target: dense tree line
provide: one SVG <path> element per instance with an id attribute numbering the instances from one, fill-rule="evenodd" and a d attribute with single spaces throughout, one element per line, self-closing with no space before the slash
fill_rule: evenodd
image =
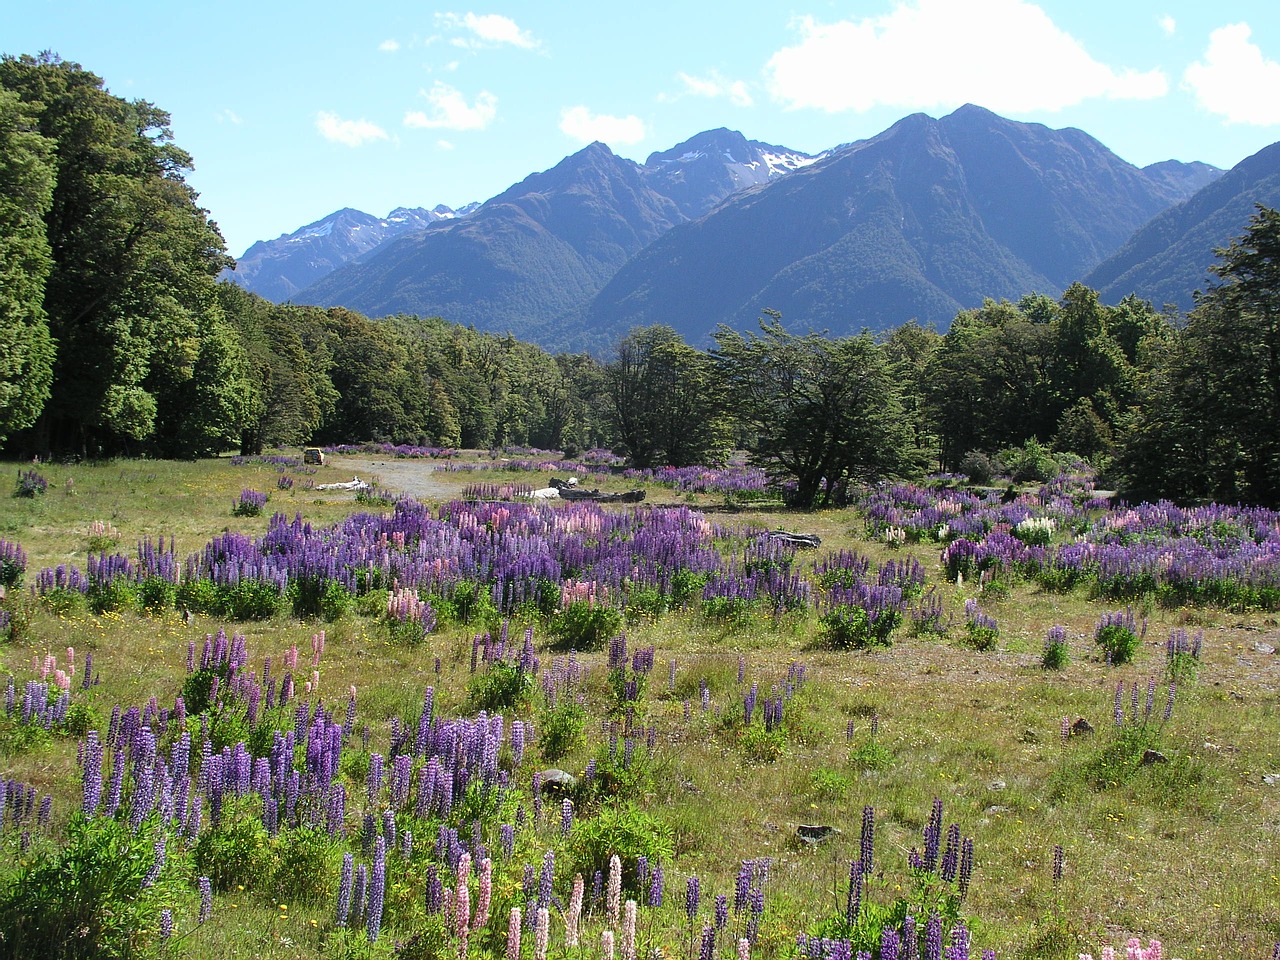
<path id="1" fill-rule="evenodd" d="M 188 457 L 316 443 L 379 441 L 451 447 L 529 446 L 570 450 L 612 445 L 639 466 L 711 464 L 742 448 L 787 484 L 802 507 L 838 502 L 852 483 L 939 469 L 983 477 L 1000 469 L 1029 480 L 1073 456 L 1087 458 L 1128 496 L 1280 502 L 1280 213 L 1263 207 L 1218 259 L 1216 282 L 1187 317 L 1170 316 L 1133 297 L 1109 307 L 1079 283 L 1056 300 L 1038 293 L 961 312 L 944 335 L 908 322 L 880 339 L 792 333 L 777 314 L 767 311 L 756 334 L 722 328 L 706 351 L 689 345 L 669 326 L 634 329 L 604 362 L 587 355 L 552 355 L 531 344 L 430 318 L 402 316 L 373 320 L 344 309 L 272 304 L 216 277 L 230 262 L 218 230 L 185 180 L 192 159 L 172 142 L 168 115 L 151 103 L 119 99 L 79 65 L 44 55 L 0 58 L 0 443 L 9 454 L 71 456 L 145 455 Z"/>

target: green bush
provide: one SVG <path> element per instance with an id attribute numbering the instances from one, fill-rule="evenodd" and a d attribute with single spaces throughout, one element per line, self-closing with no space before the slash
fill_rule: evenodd
<path id="1" fill-rule="evenodd" d="M 853 605 L 839 605 L 820 617 L 819 639 L 822 646 L 831 649 L 861 649 L 874 646 L 891 646 L 893 632 L 903 619 L 899 611 L 884 610 L 873 622 L 863 608 Z"/>
<path id="2" fill-rule="evenodd" d="M 671 863 L 674 852 L 671 830 L 667 824 L 630 803 L 618 803 L 602 806 L 594 816 L 579 818 L 568 839 L 568 858 L 571 864 L 568 875 L 579 872 L 585 877 L 591 877 L 598 870 L 607 878 L 611 856 L 618 855 L 622 866 L 621 878 L 624 888 L 637 896 L 648 892 L 638 889 L 637 866 L 639 856 L 645 856 L 650 864 Z"/>
<path id="3" fill-rule="evenodd" d="M 532 674 L 522 668 L 517 661 L 495 660 L 489 664 L 487 669 L 472 676 L 468 684 L 468 702 L 473 710 L 492 712 L 500 711 L 523 710 L 528 708 L 536 684 Z"/>
<path id="4" fill-rule="evenodd" d="M 658 589 L 650 587 L 630 591 L 627 598 L 626 615 L 628 621 L 633 622 L 644 620 L 656 621 L 666 614 L 668 607 L 668 600 Z"/>
<path id="5" fill-rule="evenodd" d="M 69 825 L 66 844 L 52 856 L 32 858 L 0 893 L 0 959 L 5 960 L 29 960 L 36 957 L 51 960 L 95 960 L 138 956 L 146 946 L 146 932 L 158 929 L 160 910 L 174 905 L 175 897 L 171 884 L 164 880 L 143 888 L 142 881 L 154 862 L 153 835 L 145 826 L 134 834 L 125 823 L 104 817 L 86 819 L 75 813 Z"/>
<path id="6" fill-rule="evenodd" d="M 586 709 L 571 695 L 564 695 L 559 702 L 541 712 L 536 726 L 539 751 L 544 760 L 555 763 L 585 743 Z"/>
<path id="7" fill-rule="evenodd" d="M 220 599 L 218 587 L 213 581 L 205 578 L 200 578 L 182 583 L 177 589 L 176 601 L 188 610 L 208 615 L 217 615 L 220 611 Z"/>
<path id="8" fill-rule="evenodd" d="M 302 827 L 281 832 L 272 842 L 275 851 L 276 863 L 271 885 L 272 894 L 286 903 L 296 902 L 311 905 L 327 903 L 333 894 L 332 883 L 338 872 L 335 864 L 341 859 L 338 849 L 324 831 L 309 827 Z"/>
<path id="9" fill-rule="evenodd" d="M 138 602 L 143 609 L 150 612 L 160 612 L 174 607 L 177 599 L 177 586 L 164 578 L 157 576 L 149 576 L 138 584 L 136 593 Z"/>
<path id="10" fill-rule="evenodd" d="M 242 886 L 247 890 L 271 889 L 276 875 L 276 862 L 268 834 L 260 818 L 247 818 L 237 822 L 228 822 L 225 818 L 222 824 L 201 834 L 193 850 L 193 858 L 198 874 L 208 877 L 214 889 L 220 891 L 232 890 Z"/>
<path id="11" fill-rule="evenodd" d="M 118 612 L 135 609 L 138 604 L 138 593 L 134 584 L 122 577 L 117 577 L 104 583 L 92 583 L 85 596 L 90 610 L 97 615 L 112 612 Z"/>
<path id="12" fill-rule="evenodd" d="M 739 745 L 746 761 L 753 763 L 774 763 L 782 757 L 786 748 L 786 735 L 780 727 L 768 731 L 762 726 L 753 725 L 745 729 L 739 741 Z"/>
<path id="13" fill-rule="evenodd" d="M 601 649 L 623 629 L 623 616 L 619 611 L 611 607 L 596 605 L 583 601 L 573 601 L 554 617 L 549 629 L 559 648 L 585 651 Z"/>

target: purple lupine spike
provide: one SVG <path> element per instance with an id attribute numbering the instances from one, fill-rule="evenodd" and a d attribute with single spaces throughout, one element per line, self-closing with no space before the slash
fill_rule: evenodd
<path id="1" fill-rule="evenodd" d="M 958 878 L 958 892 L 963 900 L 967 895 L 972 877 L 974 862 L 974 847 L 972 838 L 967 837 L 962 841 Z"/>
<path id="2" fill-rule="evenodd" d="M 898 932 L 891 925 L 887 925 L 881 930 L 880 953 L 881 960 L 898 960 L 899 956 L 900 938 Z"/>
<path id="3" fill-rule="evenodd" d="M 945 848 L 940 871 L 940 876 L 944 881 L 951 882 L 956 879 L 959 859 L 960 835 L 959 824 L 953 823 L 948 828 Z"/>
<path id="4" fill-rule="evenodd" d="M 926 924 L 924 960 L 943 960 L 942 951 L 942 923 L 940 915 L 936 911 L 932 911 Z"/>
<path id="5" fill-rule="evenodd" d="M 547 850 L 544 856 L 538 884 L 537 901 L 537 907 L 542 908 L 549 907 L 553 888 L 555 861 L 555 856 L 553 850 Z"/>
<path id="6" fill-rule="evenodd" d="M 664 872 L 660 863 L 652 867 L 647 902 L 650 908 L 662 907 L 663 899 Z"/>
<path id="7" fill-rule="evenodd" d="M 861 910 L 863 884 L 865 873 L 864 866 L 861 861 L 856 860 L 851 862 L 846 897 L 846 921 L 849 926 L 856 926 Z"/>
<path id="8" fill-rule="evenodd" d="M 686 892 L 685 909 L 688 920 L 692 924 L 697 914 L 700 896 L 700 879 L 695 875 L 687 878 L 686 887 Z"/>
<path id="9" fill-rule="evenodd" d="M 382 923 L 386 878 L 386 846 L 380 835 L 375 841 L 372 868 L 368 885 L 367 934 L 369 942 L 373 943 L 377 941 Z"/>
<path id="10" fill-rule="evenodd" d="M 201 898 L 198 916 L 198 923 L 203 924 L 209 919 L 212 909 L 212 887 L 209 877 L 198 877 L 198 884 Z"/>
<path id="11" fill-rule="evenodd" d="M 875 812 L 873 806 L 865 805 L 863 811 L 860 839 L 860 857 L 864 873 L 870 876 L 874 871 L 874 850 Z"/>
<path id="12" fill-rule="evenodd" d="M 727 895 L 723 894 L 718 894 L 715 899 L 714 914 L 715 925 L 717 930 L 722 930 L 727 926 L 728 916 L 728 902 Z"/>

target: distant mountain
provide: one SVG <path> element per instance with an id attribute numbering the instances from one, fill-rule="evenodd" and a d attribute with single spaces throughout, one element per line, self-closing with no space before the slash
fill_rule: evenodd
<path id="1" fill-rule="evenodd" d="M 874 138 L 850 144 L 778 180 L 737 193 L 704 217 L 671 230 L 627 263 L 570 325 L 542 331 L 541 340 L 560 347 L 588 345 L 598 349 L 638 324 L 669 323 L 693 343 L 703 344 L 719 322 L 750 330 L 764 308 L 776 309 L 796 328 L 827 329 L 834 333 L 891 327 L 913 318 L 945 327 L 960 309 L 980 305 L 984 297 L 1016 299 L 1032 290 L 1056 295 L 1122 246 L 1141 224 L 1191 194 L 1199 180 L 1214 174 L 1206 165 L 1162 164 L 1152 175 L 1120 159 L 1084 132 L 1010 121 L 970 104 L 939 120 L 922 115 L 909 116 Z"/>
<path id="2" fill-rule="evenodd" d="M 666 152 L 653 154 L 643 166 L 614 155 L 607 146 L 595 142 L 549 170 L 534 174 L 485 203 L 465 220 L 432 226 L 390 241 L 376 251 L 326 276 L 296 297 L 300 302 L 344 306 L 375 316 L 401 312 L 440 316 L 482 329 L 509 331 L 523 335 L 558 323 L 575 313 L 632 257 L 676 224 L 705 213 L 727 196 L 814 161 L 806 154 L 748 140 L 730 130 L 705 132 Z"/>
<path id="3" fill-rule="evenodd" d="M 234 271 L 227 271 L 223 276 L 257 294 L 275 302 L 290 300 L 300 291 L 342 265 L 372 250 L 394 236 L 425 228 L 433 223 L 463 216 L 477 205 L 455 211 L 442 205 L 430 210 L 419 208 L 396 208 L 383 219 L 346 207 L 298 230 L 273 240 L 254 243 L 239 259 Z"/>
<path id="4" fill-rule="evenodd" d="M 1193 291 L 1206 289 L 1213 279 L 1207 269 L 1216 262 L 1214 250 L 1226 247 L 1232 239 L 1243 235 L 1257 203 L 1280 208 L 1280 143 L 1275 143 L 1248 158 L 1208 184 L 1184 202 L 1166 210 L 1136 232 L 1124 247 L 1089 273 L 1083 281 L 1098 290 L 1102 301 L 1114 304 L 1131 292 L 1159 307 L 1170 304 L 1185 312 L 1193 306 Z"/>

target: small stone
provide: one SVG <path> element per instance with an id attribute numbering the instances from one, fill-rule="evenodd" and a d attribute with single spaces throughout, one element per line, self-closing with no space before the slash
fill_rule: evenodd
<path id="1" fill-rule="evenodd" d="M 1262 777 L 1264 784 L 1271 785 L 1280 784 L 1280 774 L 1276 774 L 1264 774 Z"/>
<path id="2" fill-rule="evenodd" d="M 545 793 L 569 794 L 577 787 L 577 778 L 563 770 L 552 768 L 540 772 L 540 790 Z"/>
<path id="3" fill-rule="evenodd" d="M 1009 807 L 1002 805 L 992 805 L 984 809 L 984 814 L 990 816 L 1008 812 Z"/>
<path id="4" fill-rule="evenodd" d="M 1264 654 L 1273 654 L 1277 651 L 1275 647 L 1261 642 L 1253 644 L 1253 651 Z"/>
<path id="5" fill-rule="evenodd" d="M 991 781 L 988 785 L 988 789 L 992 791 L 1004 791 L 1007 787 L 1006 781 L 999 779 Z"/>
<path id="6" fill-rule="evenodd" d="M 1071 726 L 1070 731 L 1070 736 L 1079 736 L 1092 735 L 1095 731 L 1093 725 L 1083 717 L 1078 717 Z"/>
<path id="7" fill-rule="evenodd" d="M 1153 749 L 1148 749 L 1143 752 L 1141 763 L 1144 765 L 1151 765 L 1159 763 L 1168 763 L 1168 758 L 1160 752 Z"/>
<path id="8" fill-rule="evenodd" d="M 841 833 L 839 829 L 826 825 L 819 825 L 799 824 L 796 829 L 797 837 L 806 844 L 816 844 L 826 841 L 834 834 Z"/>

